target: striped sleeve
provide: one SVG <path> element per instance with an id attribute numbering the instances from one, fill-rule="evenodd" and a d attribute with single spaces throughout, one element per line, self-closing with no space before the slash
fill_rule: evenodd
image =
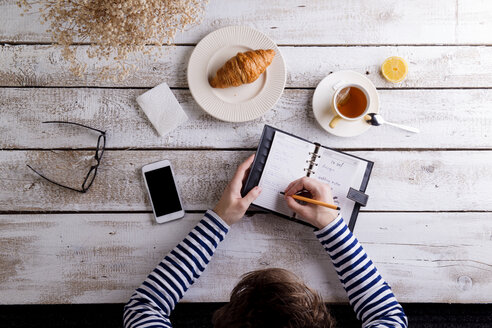
<path id="1" fill-rule="evenodd" d="M 374 328 L 391 327 L 406 328 L 408 324 L 406 315 L 392 292 L 390 287 L 384 280 L 356 238 L 348 228 L 342 217 L 338 216 L 333 222 L 321 230 L 315 231 L 316 236 L 330 256 L 341 283 L 346 291 L 351 305 L 356 313 L 358 319 L 362 321 L 363 328 Z"/>
<path id="2" fill-rule="evenodd" d="M 187 290 L 202 273 L 205 269 L 218 245 L 224 238 L 228 231 L 229 227 L 217 214 L 209 210 L 195 227 L 157 266 L 134 293 L 124 308 L 123 320 L 125 328 L 162 327 L 172 327 L 169 318 L 171 312 Z"/>

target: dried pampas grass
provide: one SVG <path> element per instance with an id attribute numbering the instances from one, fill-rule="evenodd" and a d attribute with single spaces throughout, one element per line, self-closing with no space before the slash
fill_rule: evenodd
<path id="1" fill-rule="evenodd" d="M 107 63 L 101 66 L 98 75 L 103 80 L 112 79 L 116 81 L 120 81 L 126 78 L 128 74 L 136 70 L 136 66 L 130 62 L 138 59 L 139 54 L 150 54 L 156 49 L 161 50 L 163 45 L 173 44 L 176 33 L 183 30 L 186 26 L 200 23 L 207 1 L 193 0 L 18 0 L 17 4 L 27 12 L 39 10 L 42 21 L 50 24 L 50 31 L 54 43 L 62 46 L 62 55 L 70 64 L 70 70 L 77 76 L 83 76 L 87 64 L 77 59 L 77 47 L 73 46 L 74 42 L 81 43 L 91 43 L 86 52 L 89 58 L 96 58 Z"/>

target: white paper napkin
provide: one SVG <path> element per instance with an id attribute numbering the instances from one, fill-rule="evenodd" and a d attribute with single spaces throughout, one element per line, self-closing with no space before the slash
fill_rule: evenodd
<path id="1" fill-rule="evenodd" d="M 168 83 L 163 83 L 137 97 L 137 102 L 144 112 L 160 136 L 164 136 L 189 119 L 167 84 Z"/>

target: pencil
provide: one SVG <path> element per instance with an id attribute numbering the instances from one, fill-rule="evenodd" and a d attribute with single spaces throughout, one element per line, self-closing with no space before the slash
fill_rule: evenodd
<path id="1" fill-rule="evenodd" d="M 340 207 L 327 203 L 309 198 L 294 194 L 295 195 L 291 195 L 291 197 L 297 200 L 303 201 L 309 203 L 316 205 L 323 206 L 332 209 L 336 210 L 340 210 Z M 280 194 L 285 195 L 285 193 L 284 192 L 280 192 Z"/>

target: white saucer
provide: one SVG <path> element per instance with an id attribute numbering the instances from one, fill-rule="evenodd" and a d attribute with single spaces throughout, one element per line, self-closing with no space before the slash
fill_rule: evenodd
<path id="1" fill-rule="evenodd" d="M 214 117 L 221 120 L 231 122 L 242 122 L 252 120 L 261 116 L 275 105 L 283 91 L 286 79 L 286 70 L 284 61 L 279 49 L 275 43 L 264 34 L 252 28 L 245 26 L 230 26 L 215 31 L 209 34 L 200 41 L 195 48 L 189 60 L 187 76 L 189 88 L 192 95 L 201 108 Z M 276 52 L 273 61 L 263 74 L 253 83 L 222 89 L 210 87 L 209 78 L 213 77 L 218 69 L 228 60 L 239 52 L 243 52 L 258 49 L 272 49 Z"/>
<path id="2" fill-rule="evenodd" d="M 373 83 L 366 76 L 354 71 L 347 70 L 333 73 L 324 78 L 318 85 L 314 93 L 312 103 L 314 115 L 317 121 L 324 130 L 334 135 L 342 137 L 351 137 L 359 135 L 368 130 L 372 126 L 362 119 L 356 121 L 340 120 L 335 128 L 331 128 L 329 124 L 335 115 L 331 105 L 333 95 L 335 91 L 333 88 L 334 85 L 341 81 L 358 84 L 365 88 L 369 94 L 370 100 L 370 107 L 368 113 L 379 113 L 379 99 L 377 91 Z"/>

